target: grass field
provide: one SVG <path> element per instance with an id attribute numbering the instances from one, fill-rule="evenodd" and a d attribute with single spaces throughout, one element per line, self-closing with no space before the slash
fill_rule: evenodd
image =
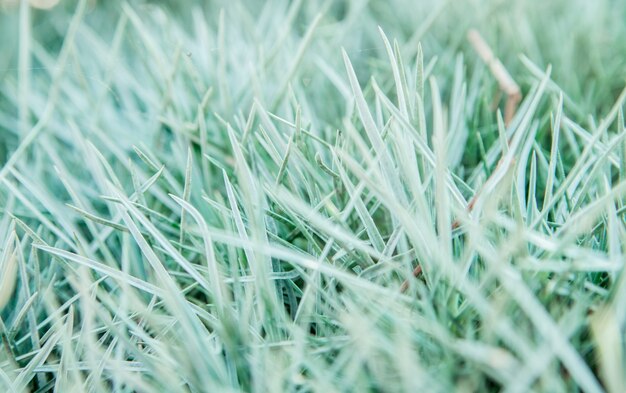
<path id="1" fill-rule="evenodd" d="M 0 1 L 0 392 L 578 392 L 623 392 L 626 385 L 625 333 L 626 323 L 626 134 L 624 123 L 626 89 L 626 2 L 617 0 L 483 1 L 346 0 L 312 1 L 295 0 L 186 2 L 65 0 L 48 11 L 29 7 L 26 1 Z M 522 95 L 514 112 L 506 109 L 510 94 L 467 35 L 472 28 L 485 40 Z"/>

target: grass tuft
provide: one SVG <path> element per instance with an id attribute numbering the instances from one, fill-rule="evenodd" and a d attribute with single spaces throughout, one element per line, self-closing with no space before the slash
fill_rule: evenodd
<path id="1" fill-rule="evenodd" d="M 626 383 L 624 332 L 626 328 L 625 221 L 626 202 L 624 102 L 626 98 L 626 3 L 612 0 L 535 2 L 361 1 L 329 2 L 284 1 L 191 3 L 186 8 L 175 2 L 62 2 L 47 11 L 0 0 L 0 35 L 18 38 L 0 42 L 0 383 L 0 391 L 30 392 L 391 391 L 619 392 Z M 477 34 L 496 64 L 487 64 L 475 51 Z"/>

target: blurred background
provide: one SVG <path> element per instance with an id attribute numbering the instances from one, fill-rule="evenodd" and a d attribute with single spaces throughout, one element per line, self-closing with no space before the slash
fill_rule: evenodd
<path id="1" fill-rule="evenodd" d="M 294 97 L 303 106 L 304 120 L 320 128 L 320 135 L 332 137 L 341 123 L 347 97 L 351 99 L 340 51 L 345 48 L 363 85 L 372 77 L 388 92 L 394 88 L 388 60 L 377 26 L 392 40 L 397 40 L 405 67 L 413 70 L 419 43 L 423 49 L 426 72 L 436 76 L 450 111 L 450 132 L 460 136 L 460 143 L 452 147 L 452 163 L 471 167 L 479 161 L 479 146 L 465 146 L 469 128 L 481 134 L 487 147 L 497 139 L 495 108 L 503 108 L 505 99 L 493 77 L 466 40 L 467 29 L 477 28 L 525 93 L 545 68 L 552 64 L 552 79 L 565 93 L 565 105 L 572 119 L 585 122 L 589 115 L 600 116 L 610 107 L 626 82 L 626 2 L 615 0 L 554 0 L 538 3 L 534 1 L 475 0 L 465 1 L 363 0 L 310 2 L 278 0 L 262 1 L 177 1 L 84 2 L 83 18 L 73 34 L 71 45 L 60 65 L 58 58 L 79 2 L 67 0 L 1 1 L 0 13 L 0 79 L 0 163 L 4 163 L 23 133 L 37 122 L 43 112 L 56 77 L 57 92 L 49 127 L 62 139 L 67 139 L 63 118 L 84 119 L 93 125 L 107 121 L 105 129 L 129 148 L 138 142 L 164 143 L 158 131 L 168 117 L 171 127 L 180 127 L 175 122 L 191 121 L 197 103 L 210 86 L 213 90 L 210 107 L 227 118 L 248 112 L 254 98 L 282 117 L 292 118 Z M 462 113 L 451 113 L 460 105 L 450 100 L 462 89 L 466 89 Z M 165 110 L 161 98 L 166 90 L 173 94 Z M 534 72 L 523 61 L 524 56 L 533 64 Z M 208 126 L 218 121 L 207 117 Z M 416 83 L 411 71 L 406 77 Z M 219 144 L 224 135 L 215 134 Z"/>

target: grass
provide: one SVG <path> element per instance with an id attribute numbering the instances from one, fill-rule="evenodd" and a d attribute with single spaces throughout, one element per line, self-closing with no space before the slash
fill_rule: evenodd
<path id="1" fill-rule="evenodd" d="M 0 20 L 0 42 L 0 317 L 0 387 L 15 392 L 393 391 L 618 392 L 625 386 L 624 333 L 626 325 L 625 220 L 626 203 L 624 105 L 626 97 L 626 3 L 612 0 L 533 2 L 371 1 L 275 2 L 164 3 L 67 1 L 47 11 L 5 5 Z M 520 87 L 524 98 L 510 123 L 503 122 L 504 97 L 490 71 L 465 39 L 469 28 L 477 28 Z"/>

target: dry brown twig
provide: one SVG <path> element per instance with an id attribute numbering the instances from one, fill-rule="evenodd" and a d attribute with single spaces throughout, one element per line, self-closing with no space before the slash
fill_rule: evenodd
<path id="1" fill-rule="evenodd" d="M 505 105 L 504 122 L 507 127 L 515 114 L 518 106 L 522 98 L 521 89 L 500 61 L 495 55 L 480 33 L 475 29 L 470 29 L 467 34 L 467 38 L 471 45 L 481 58 L 488 66 L 495 79 L 496 79 L 501 89 L 507 96 L 507 100 Z M 471 212 L 480 194 L 480 189 L 471 199 L 468 203 L 466 208 L 468 212 Z M 413 277 L 418 277 L 422 272 L 422 267 L 418 264 L 413 271 Z M 402 284 L 399 292 L 403 293 L 409 288 L 409 280 L 407 279 Z M 452 224 L 452 229 L 458 228 L 460 224 L 456 219 Z"/>
<path id="2" fill-rule="evenodd" d="M 414 269 L 412 274 L 413 274 L 414 277 L 418 277 L 422 272 L 422 270 L 421 265 L 418 264 Z M 400 288 L 400 292 L 403 293 L 408 289 L 409 285 L 409 281 L 407 280 L 405 280 L 402 284 Z"/>
<path id="3" fill-rule="evenodd" d="M 500 61 L 494 54 L 490 47 L 476 29 L 470 29 L 467 35 L 467 39 L 480 57 L 488 66 L 495 79 L 496 79 L 501 89 L 507 96 L 507 101 L 505 105 L 504 120 L 507 126 L 514 116 L 518 105 L 522 97 L 520 88 Z"/>

